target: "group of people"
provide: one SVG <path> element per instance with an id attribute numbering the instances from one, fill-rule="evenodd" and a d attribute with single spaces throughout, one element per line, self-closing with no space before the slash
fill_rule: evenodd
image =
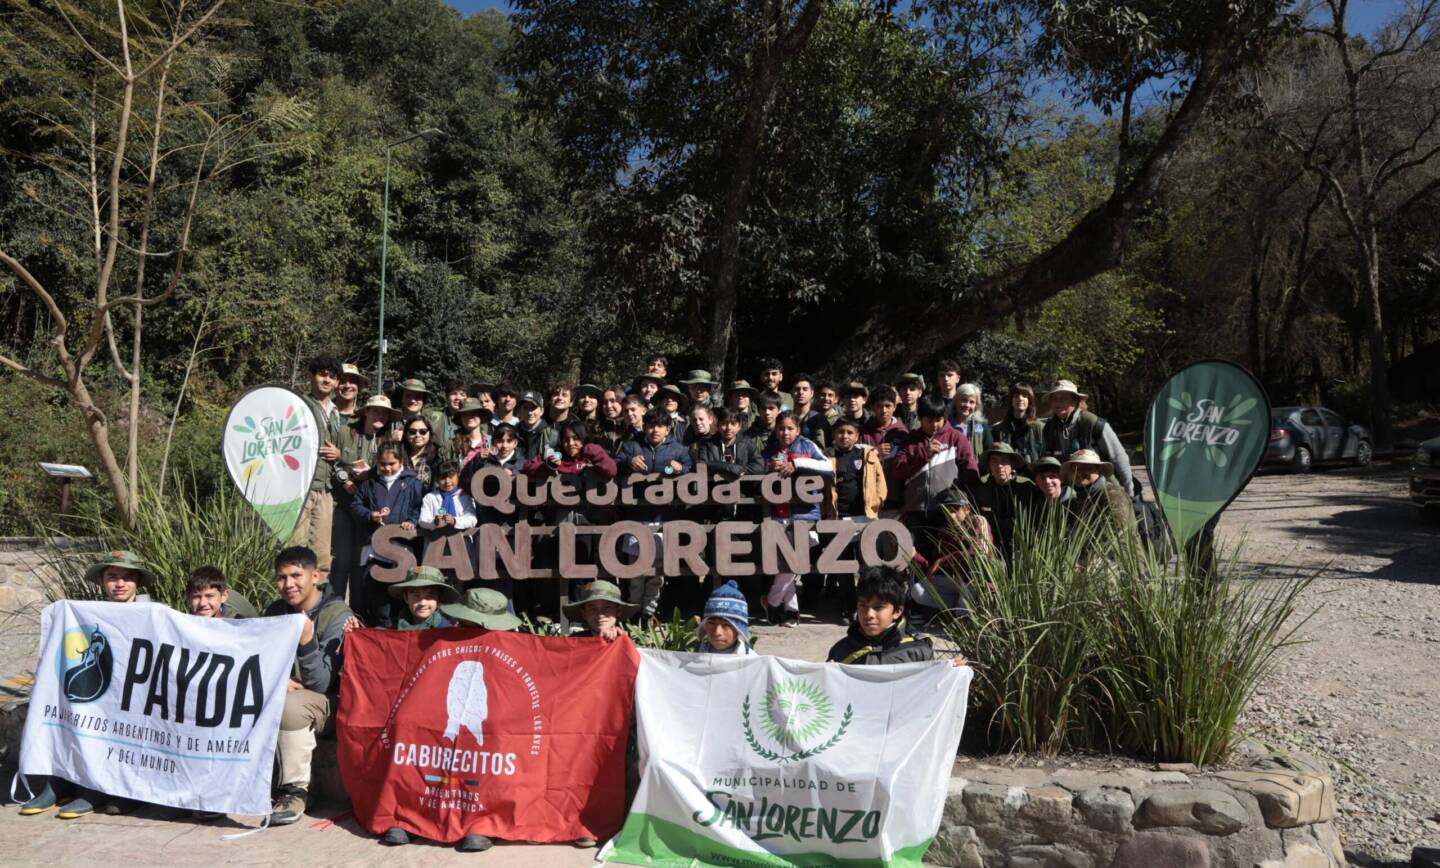
<path id="1" fill-rule="evenodd" d="M 974 532 L 970 545 L 1008 555 L 1018 517 L 1055 507 L 1070 515 L 1098 512 L 1123 533 L 1135 528 L 1132 468 L 1113 427 L 1086 408 L 1087 394 L 1063 378 L 1042 394 L 1025 382 L 1010 387 L 993 422 L 986 414 L 986 398 L 951 359 L 938 363 L 930 384 L 920 372 L 903 373 L 891 383 L 834 382 L 787 370 L 776 358 L 758 361 L 756 386 L 741 378 L 724 387 L 706 370 L 694 370 L 672 379 L 667 358 L 655 355 L 627 387 L 553 381 L 541 392 L 507 384 L 448 382 L 438 391 L 422 380 L 408 377 L 366 396 L 370 383 L 358 367 L 321 357 L 309 365 L 308 401 L 325 426 L 324 444 L 294 540 L 317 551 L 320 571 L 368 624 L 390 626 L 397 617 L 383 586 L 366 578 L 376 558 L 368 543 L 376 527 L 398 524 L 426 536 L 488 523 L 606 523 L 618 517 L 654 524 L 681 517 L 715 521 L 729 516 L 710 508 L 638 506 L 624 508 L 548 507 L 523 510 L 518 517 L 478 508 L 468 494 L 472 477 L 485 466 L 537 477 L 562 476 L 582 490 L 707 467 L 711 475 L 728 479 L 768 473 L 818 475 L 826 479 L 826 496 L 820 505 L 798 502 L 750 516 L 789 521 L 837 518 L 860 522 L 896 514 L 914 530 L 918 563 L 938 562 L 944 536 L 958 524 Z M 756 616 L 784 625 L 797 622 L 802 601 L 837 593 L 842 618 L 854 618 L 853 582 L 781 573 L 741 583 Z M 709 582 L 674 576 L 627 581 L 626 597 L 644 615 L 697 612 Z M 512 611 L 540 619 L 559 616 L 564 582 L 501 580 L 488 584 L 508 599 Z M 941 607 L 955 598 L 933 600 L 919 584 L 911 590 L 914 601 Z"/>
<path id="2" fill-rule="evenodd" d="M 275 601 L 260 612 L 231 586 L 223 572 L 214 566 L 199 567 L 187 578 L 186 597 L 189 614 L 200 617 L 233 618 L 305 615 L 278 731 L 271 825 L 290 825 L 303 817 L 310 802 L 311 760 L 319 738 L 333 733 L 338 709 L 344 640 L 361 623 L 320 572 L 316 553 L 305 546 L 290 546 L 274 558 Z M 914 631 L 905 618 L 909 580 L 901 571 L 886 566 L 864 569 L 857 582 L 857 617 L 846 636 L 831 648 L 827 660 L 857 666 L 933 660 L 932 640 Z M 387 591 L 405 610 L 392 629 L 413 630 L 465 627 L 512 631 L 532 628 L 511 612 L 506 598 L 493 588 L 473 587 L 462 593 L 435 568 L 421 565 Z M 699 653 L 753 655 L 749 607 L 739 587 L 732 580 L 712 590 L 695 627 L 694 651 Z M 60 819 L 75 819 L 95 813 L 126 814 L 140 806 L 136 802 L 57 779 L 30 777 L 31 798 L 19 808 L 22 816 L 37 816 L 56 809 Z M 565 610 L 577 626 L 571 635 L 616 642 L 624 633 L 623 623 L 637 614 L 640 607 L 625 600 L 617 584 L 598 579 L 585 585 Z M 150 600 L 146 592 L 158 579 L 143 559 L 132 552 L 116 551 L 86 571 L 101 600 L 116 606 Z M 453 843 L 464 853 L 489 849 L 494 842 L 482 835 L 468 833 Z M 391 846 L 411 843 L 411 834 L 398 826 L 382 832 L 381 841 Z M 596 840 L 584 838 L 572 842 L 578 847 L 595 847 Z M 633 780 L 637 772 L 633 750 L 627 775 Z M 198 820 L 212 820 L 219 814 L 190 812 Z M 964 666 L 965 657 L 956 656 L 951 663 Z"/>

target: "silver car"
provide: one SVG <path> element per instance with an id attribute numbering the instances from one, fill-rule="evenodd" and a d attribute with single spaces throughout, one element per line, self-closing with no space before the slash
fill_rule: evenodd
<path id="1" fill-rule="evenodd" d="M 1436 515 L 1440 515 L 1440 436 L 1421 443 L 1413 455 L 1408 475 L 1409 489 L 1412 501 L 1422 508 Z"/>
<path id="2" fill-rule="evenodd" d="M 1297 473 L 1309 472 L 1315 464 L 1349 462 L 1361 466 L 1369 465 L 1373 456 L 1373 440 L 1370 432 L 1361 425 L 1347 423 L 1339 414 L 1325 408 L 1291 406 L 1272 408 L 1270 437 L 1265 457 L 1265 464 L 1284 464 Z"/>

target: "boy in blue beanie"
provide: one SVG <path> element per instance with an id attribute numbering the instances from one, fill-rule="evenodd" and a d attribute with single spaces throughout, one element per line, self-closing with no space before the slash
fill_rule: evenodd
<path id="1" fill-rule="evenodd" d="M 696 651 L 700 653 L 710 653 L 748 655 L 753 653 L 749 643 L 748 622 L 748 607 L 744 596 L 734 580 L 730 580 L 713 591 L 705 604 L 701 622 L 697 630 L 699 641 Z"/>

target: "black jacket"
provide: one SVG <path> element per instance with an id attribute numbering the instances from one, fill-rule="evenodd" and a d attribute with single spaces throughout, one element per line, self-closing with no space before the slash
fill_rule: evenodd
<path id="1" fill-rule="evenodd" d="M 695 457 L 696 463 L 707 465 L 712 472 L 724 474 L 732 478 L 747 474 L 759 474 L 765 472 L 761 451 L 755 447 L 754 441 L 741 433 L 732 446 L 727 449 L 715 438 L 708 439 L 700 444 Z M 733 461 L 726 460 L 727 453 L 733 453 Z"/>
<path id="2" fill-rule="evenodd" d="M 1022 419 L 1016 419 L 1007 416 L 1004 420 L 992 425 L 993 441 L 1007 443 L 1023 456 L 1027 464 L 1035 462 L 1046 453 L 1042 424 L 1038 421 L 1029 421 Z M 989 473 L 988 468 L 982 466 L 981 473 Z"/>
<path id="3" fill-rule="evenodd" d="M 852 624 L 844 637 L 830 649 L 827 661 L 863 665 L 878 665 L 928 661 L 934 659 L 933 647 L 930 639 L 914 632 L 903 617 L 877 638 L 871 639 L 864 636 L 858 624 Z"/>
<path id="4" fill-rule="evenodd" d="M 1039 511 L 1043 498 L 1031 480 L 1017 477 L 1007 486 L 994 483 L 988 475 L 972 494 L 976 508 L 989 524 L 995 541 L 1001 552 L 1008 557 L 1012 547 L 1016 522 L 1023 512 L 1031 513 Z"/>

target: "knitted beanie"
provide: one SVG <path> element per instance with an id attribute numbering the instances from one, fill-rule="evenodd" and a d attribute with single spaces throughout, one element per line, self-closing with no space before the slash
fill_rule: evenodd
<path id="1" fill-rule="evenodd" d="M 732 623 L 742 636 L 748 639 L 748 605 L 735 580 L 731 580 L 715 589 L 707 600 L 703 611 L 702 622 L 712 617 L 724 617 Z"/>

